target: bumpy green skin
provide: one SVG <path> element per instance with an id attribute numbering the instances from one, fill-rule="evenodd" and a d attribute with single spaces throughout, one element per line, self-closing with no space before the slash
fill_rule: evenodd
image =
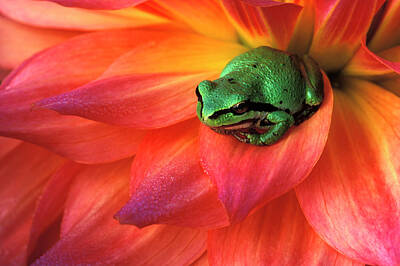
<path id="1" fill-rule="evenodd" d="M 317 111 L 323 100 L 323 81 L 320 69 L 316 62 L 308 56 L 301 57 L 268 47 L 264 46 L 250 50 L 232 59 L 223 70 L 219 79 L 212 81 L 202 81 L 196 89 L 196 93 L 198 97 L 197 114 L 202 122 L 216 131 L 223 134 L 231 134 L 241 141 L 257 145 L 271 145 L 278 141 L 291 126 L 299 124 L 308 118 Z M 240 104 L 240 108 L 236 107 Z"/>

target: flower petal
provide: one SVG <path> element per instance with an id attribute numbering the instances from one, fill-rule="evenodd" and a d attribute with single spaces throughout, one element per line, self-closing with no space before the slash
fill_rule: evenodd
<path id="1" fill-rule="evenodd" d="M 128 126 L 143 129 L 159 128 L 171 125 L 193 117 L 197 114 L 195 109 L 197 100 L 195 94 L 195 89 L 197 84 L 206 79 L 214 79 L 219 75 L 215 73 L 187 74 L 142 74 L 118 77 L 96 81 L 82 87 L 71 92 L 45 99 L 37 103 L 37 106 L 54 110 L 65 115 L 75 115 L 102 122 L 123 126 Z"/>
<path id="2" fill-rule="evenodd" d="M 1 204 L 0 221 L 0 265 L 21 265 L 26 264 L 27 256 L 27 246 L 34 208 L 37 199 L 41 192 L 46 181 L 52 174 L 58 168 L 64 163 L 63 159 L 43 149 L 31 144 L 24 143 L 19 145 L 5 155 L 0 160 L 0 200 Z"/>
<path id="3" fill-rule="evenodd" d="M 209 235 L 208 248 L 210 263 L 212 265 L 322 265 L 326 266 L 335 265 L 339 266 L 350 265 L 364 265 L 355 262 L 340 254 L 332 248 L 327 245 L 313 230 L 307 222 L 299 206 L 294 193 L 291 192 L 277 199 L 276 199 L 244 220 L 243 222 L 226 228 L 210 231 Z"/>
<path id="4" fill-rule="evenodd" d="M 162 40 L 151 40 L 143 45 L 137 46 L 133 50 L 122 55 L 103 73 L 102 78 L 140 73 L 183 72 L 181 73 L 205 72 L 216 71 L 220 72 L 230 60 L 240 54 L 244 53 L 247 49 L 243 46 L 236 43 L 220 41 L 199 35 L 185 32 L 176 32 L 169 37 Z M 140 62 L 140 64 L 132 63 L 134 62 Z"/>
<path id="5" fill-rule="evenodd" d="M 71 185 L 74 178 L 83 167 L 84 166 L 71 162 L 67 162 L 50 178 L 38 200 L 35 210 L 32 223 L 28 247 L 28 253 L 29 259 L 28 263 L 32 262 L 39 257 L 53 244 L 55 239 L 53 239 L 47 243 L 43 240 L 47 235 L 52 226 L 58 222 L 62 216 L 66 199 Z M 59 231 L 56 238 L 59 238 Z"/>
<path id="6" fill-rule="evenodd" d="M 400 44 L 400 34 L 398 29 L 400 28 L 400 2 L 396 0 L 389 0 L 385 2 L 383 18 L 376 31 L 368 44 L 369 48 L 373 51 L 376 52 L 384 50 Z"/>
<path id="7" fill-rule="evenodd" d="M 176 21 L 181 24 L 186 24 L 196 32 L 209 37 L 222 40 L 237 41 L 237 36 L 234 28 L 223 13 L 222 7 L 219 1 L 211 0 L 187 0 L 183 1 L 179 0 L 157 0 L 155 1 L 148 1 L 144 4 L 145 8 L 144 9 L 140 6 L 137 8 L 145 10 L 148 9 L 154 10 L 169 17 L 174 21 Z"/>
<path id="8" fill-rule="evenodd" d="M 309 53 L 320 65 L 324 70 L 333 71 L 339 70 L 349 60 L 360 45 L 360 39 L 366 35 L 374 15 L 384 1 L 382 0 L 357 0 L 353 1 L 339 0 L 316 0 L 316 21 L 313 41 Z"/>
<path id="9" fill-rule="evenodd" d="M 379 85 L 392 92 L 399 97 L 400 97 L 400 77 L 394 77 L 396 78 L 386 79 L 384 80 L 379 82 Z"/>
<path id="10" fill-rule="evenodd" d="M 208 258 L 208 254 L 207 252 L 203 252 L 205 253 L 192 264 L 189 266 L 209 266 Z"/>
<path id="11" fill-rule="evenodd" d="M 128 12 L 126 10 L 114 11 L 95 11 L 76 8 L 66 8 L 54 3 L 45 1 L 19 0 L 13 0 L 11 1 L 0 1 L 0 13 L 7 17 L 11 18 L 22 23 L 40 27 L 49 28 L 76 30 L 98 30 L 133 27 L 138 27 L 148 25 L 152 25 L 166 22 L 166 20 L 157 16 L 139 10 L 135 8 L 130 8 Z"/>
<path id="12" fill-rule="evenodd" d="M 21 144 L 21 141 L 14 139 L 10 138 L 0 137 L 0 159 L 16 148 L 17 146 Z"/>
<path id="13" fill-rule="evenodd" d="M 400 169 L 400 133 L 399 129 L 400 121 L 400 99 L 389 92 L 367 81 L 357 80 L 346 80 L 342 90 L 336 92 L 334 110 L 331 129 L 325 150 L 310 176 L 296 188 L 297 196 L 307 219 L 318 233 L 332 246 L 347 256 L 371 265 L 400 265 L 400 253 L 398 248 L 400 241 L 400 181 L 399 177 Z"/>
<path id="14" fill-rule="evenodd" d="M 93 9 L 120 9 L 136 5 L 146 1 L 148 0 L 111 0 L 113 1 L 107 0 L 44 0 L 46 1 L 50 1 L 69 7 L 75 7 Z"/>
<path id="15" fill-rule="evenodd" d="M 61 231 L 61 238 L 52 248 L 32 265 L 51 265 L 58 264 L 65 265 L 92 264 L 100 262 L 109 265 L 141 265 L 145 264 L 152 265 L 186 265 L 196 260 L 205 251 L 206 232 L 198 230 L 181 228 L 172 226 L 156 225 L 140 230 L 133 226 L 126 226 L 120 225 L 111 217 L 120 208 L 127 199 L 128 191 L 130 160 L 125 160 L 114 163 L 87 167 L 78 174 L 73 183 L 70 190 L 63 219 Z"/>
<path id="16" fill-rule="evenodd" d="M 287 2 L 291 2 L 303 7 L 298 18 L 294 31 L 291 38 L 289 46 L 287 49 L 290 52 L 302 55 L 307 53 L 311 44 L 313 36 L 315 15 L 315 0 L 288 0 Z"/>
<path id="17" fill-rule="evenodd" d="M 302 7 L 295 4 L 287 3 L 281 3 L 272 1 L 254 0 L 222 0 L 225 10 L 233 24 L 241 36 L 250 46 L 255 47 L 266 45 L 283 50 L 286 50 L 293 32 L 295 28 L 298 17 Z"/>
<path id="18" fill-rule="evenodd" d="M 71 90 L 95 79 L 107 68 L 112 61 L 123 53 L 129 51 L 133 46 L 152 39 L 158 39 L 167 36 L 167 32 L 140 30 L 118 30 L 94 33 L 82 35 L 67 41 L 62 44 L 40 53 L 31 58 L 11 73 L 3 83 L 0 92 L 0 134 L 25 140 L 43 145 L 56 152 L 77 161 L 93 163 L 111 161 L 133 155 L 140 138 L 144 133 L 135 129 L 120 128 L 75 117 L 61 116 L 52 111 L 32 109 L 32 104 L 44 98 Z"/>
<path id="19" fill-rule="evenodd" d="M 202 126 L 200 132 L 200 155 L 203 168 L 217 186 L 219 197 L 227 209 L 232 223 L 242 220 L 255 208 L 260 206 L 290 190 L 307 176 L 319 158 L 323 150 L 329 129 L 333 101 L 331 88 L 327 78 L 324 74 L 325 88 L 325 98 L 319 110 L 309 119 L 297 127 L 291 129 L 281 141 L 271 146 L 261 147 L 239 142 L 231 136 L 217 134 L 206 126 Z"/>
<path id="20" fill-rule="evenodd" d="M 199 122 L 194 119 L 172 127 L 152 132 L 148 134 L 142 142 L 132 165 L 131 198 L 127 204 L 115 215 L 121 223 L 129 223 L 141 227 L 158 223 L 195 227 L 215 228 L 228 225 L 228 218 L 222 204 L 218 199 L 216 189 L 211 184 L 208 176 L 204 174 L 199 162 L 198 145 L 198 134 Z"/>
<path id="21" fill-rule="evenodd" d="M 78 34 L 75 32 L 53 30 L 36 28 L 23 25 L 2 17 L 0 17 L 0 67 L 7 69 L 15 68 L 18 65 L 24 60 L 31 56 L 35 53 L 39 51 L 54 45 Z M 29 45 L 25 44 L 29 43 Z"/>
<path id="22" fill-rule="evenodd" d="M 395 47 L 384 51 L 378 54 L 378 55 L 370 51 L 363 41 L 361 46 L 343 70 L 343 74 L 377 80 L 378 79 L 386 79 L 390 76 L 393 76 L 394 73 L 400 74 L 400 46 Z"/>

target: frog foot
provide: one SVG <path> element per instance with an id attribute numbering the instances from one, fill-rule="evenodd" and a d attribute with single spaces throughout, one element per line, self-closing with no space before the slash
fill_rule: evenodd
<path id="1" fill-rule="evenodd" d="M 268 114 L 266 118 L 268 122 L 266 127 L 259 127 L 255 128 L 248 132 L 239 131 L 234 133 L 233 136 L 240 141 L 251 144 L 261 146 L 267 145 L 271 145 L 275 143 L 282 138 L 282 137 L 286 132 L 295 122 L 293 116 L 283 111 L 276 111 Z"/>

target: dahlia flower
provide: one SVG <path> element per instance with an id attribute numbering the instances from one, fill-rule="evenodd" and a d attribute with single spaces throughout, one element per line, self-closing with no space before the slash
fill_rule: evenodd
<path id="1" fill-rule="evenodd" d="M 400 51 L 400 0 L 300 0 L 281 2 L 261 0 L 0 0 L 0 76 L 2 80 L 0 94 L 0 203 L 0 265 L 7 265 L 365 265 L 400 265 Z M 325 97 L 320 108 L 312 117 L 292 129 L 276 144 L 260 147 L 240 142 L 231 136 L 218 134 L 200 122 L 196 115 L 196 86 L 203 80 L 214 80 L 232 58 L 258 46 L 268 46 L 300 55 L 309 54 L 323 70 Z"/>

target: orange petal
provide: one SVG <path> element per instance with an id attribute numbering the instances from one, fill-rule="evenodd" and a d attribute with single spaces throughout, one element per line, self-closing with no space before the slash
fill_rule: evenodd
<path id="1" fill-rule="evenodd" d="M 395 73 L 400 74 L 400 46 L 389 49 L 382 52 L 377 55 L 370 51 L 363 41 L 361 46 L 343 70 L 343 74 L 348 75 L 356 76 L 374 80 L 381 79 L 386 79 L 391 76 L 394 76 Z"/>
<path id="2" fill-rule="evenodd" d="M 245 0 L 222 0 L 226 12 L 239 33 L 246 43 L 253 47 L 257 47 L 262 45 L 266 45 L 283 50 L 287 48 L 298 18 L 300 12 L 302 7 L 295 4 L 274 2 L 272 1 Z"/>
<path id="3" fill-rule="evenodd" d="M 43 149 L 31 144 L 24 143 L 19 145 L 5 155 L 0 160 L 0 200 L 1 204 L 0 223 L 0 265 L 23 265 L 27 263 L 27 247 L 34 209 L 36 201 L 41 192 L 46 181 L 52 174 L 58 168 L 64 163 L 63 159 Z"/>
<path id="4" fill-rule="evenodd" d="M 102 74 L 101 78 L 126 75 L 137 73 L 186 72 L 206 72 L 215 71 L 220 72 L 230 60 L 247 50 L 244 46 L 236 43 L 215 40 L 201 35 L 184 32 L 173 32 L 170 37 L 160 40 L 151 40 L 122 55 Z M 134 63 L 139 61 L 140 64 Z"/>
<path id="5" fill-rule="evenodd" d="M 291 38 L 289 46 L 287 50 L 290 52 L 298 54 L 306 54 L 311 44 L 313 36 L 315 15 L 315 0 L 288 0 L 287 2 L 293 3 L 303 7 L 298 18 L 294 31 Z"/>
<path id="6" fill-rule="evenodd" d="M 317 61 L 324 70 L 329 71 L 334 71 L 339 69 L 347 63 L 360 45 L 360 41 L 366 34 L 374 15 L 384 1 L 382 0 L 357 0 L 353 1 L 341 0 L 316 0 L 316 18 L 313 42 L 309 52 L 312 57 Z"/>
<path id="7" fill-rule="evenodd" d="M 129 8 L 129 13 L 125 10 L 119 11 L 95 11 L 76 8 L 66 8 L 54 3 L 45 1 L 19 0 L 13 0 L 11 1 L 0 1 L 0 13 L 7 17 L 11 18 L 22 23 L 40 27 L 49 28 L 76 30 L 98 30 L 118 28 L 138 27 L 143 26 L 157 24 L 166 22 L 166 20 L 151 14 L 139 10 L 134 8 Z"/>
<path id="8" fill-rule="evenodd" d="M 354 259 L 373 265 L 400 265 L 399 245 L 400 241 L 400 134 L 400 99 L 391 93 L 367 81 L 353 79 L 346 81 L 342 90 L 336 92 L 334 110 L 331 129 L 325 150 L 310 176 L 296 188 L 298 199 L 307 219 L 322 238 L 342 253 Z"/>
<path id="9" fill-rule="evenodd" d="M 198 145 L 198 133 L 199 123 L 197 119 L 192 120 L 166 129 L 150 132 L 142 142 L 132 166 L 131 197 L 129 201 L 116 215 L 117 219 L 122 223 L 129 223 L 141 227 L 157 223 L 196 227 L 214 228 L 228 225 L 228 219 L 223 205 L 218 199 L 216 189 L 212 186 L 208 176 L 204 174 L 199 162 Z"/>
<path id="10" fill-rule="evenodd" d="M 194 31 L 206 36 L 217 39 L 223 40 L 236 41 L 237 39 L 235 30 L 229 22 L 225 15 L 223 15 L 223 10 L 219 1 L 211 0 L 187 0 L 183 1 L 179 0 L 156 0 L 154 1 L 149 1 L 143 4 L 144 8 L 140 6 L 137 8 L 145 10 L 150 10 L 155 14 L 160 13 L 179 23 L 183 23 L 194 30 Z"/>
<path id="11" fill-rule="evenodd" d="M 170 226 L 157 225 L 141 230 L 133 226 L 121 225 L 111 217 L 128 199 L 130 159 L 114 163 L 91 166 L 87 167 L 76 176 L 69 192 L 61 229 L 61 238 L 52 248 L 36 261 L 33 265 L 50 265 L 59 264 L 63 265 L 94 264 L 100 262 L 110 265 L 186 265 L 196 260 L 205 251 L 206 232 Z"/>
<path id="12" fill-rule="evenodd" d="M 143 2 L 148 1 L 146 0 L 114 0 L 112 1 L 106 0 L 56 0 L 44 0 L 46 1 L 50 1 L 55 2 L 68 7 L 76 7 L 92 9 L 119 9 L 128 7 L 136 5 Z"/>
<path id="13" fill-rule="evenodd" d="M 56 237 L 48 243 L 44 240 L 49 234 L 53 233 L 51 227 L 55 224 L 59 225 L 59 221 L 62 217 L 65 203 L 70 187 L 75 176 L 81 170 L 83 166 L 72 162 L 68 162 L 61 166 L 57 171 L 50 179 L 43 190 L 42 194 L 40 196 L 36 205 L 31 228 L 30 233 L 28 248 L 27 247 L 29 259 L 28 263 L 30 263 L 34 260 L 39 257 L 53 244 L 55 239 L 59 238 L 59 231 Z"/>
<path id="14" fill-rule="evenodd" d="M 385 2 L 383 17 L 376 31 L 368 44 L 369 48 L 373 51 L 378 52 L 392 47 L 399 44 L 400 40 L 400 34 L 399 30 L 400 26 L 400 2 L 396 0 L 389 0 Z"/>
<path id="15" fill-rule="evenodd" d="M 54 110 L 65 115 L 77 115 L 88 119 L 121 126 L 127 126 L 142 129 L 148 129 L 165 127 L 196 116 L 196 105 L 197 99 L 195 95 L 195 88 L 202 80 L 215 79 L 218 75 L 216 73 L 186 74 L 143 74 L 117 77 L 96 81 L 75 90 L 71 92 L 51 97 L 40 101 L 35 105 L 45 108 Z"/>
<path id="16" fill-rule="evenodd" d="M 23 25 L 2 17 L 0 17 L 0 67 L 8 69 L 14 68 L 23 61 L 37 52 L 61 42 L 78 34 L 75 32 L 53 30 L 36 28 Z"/>
<path id="17" fill-rule="evenodd" d="M 288 191 L 303 180 L 309 173 L 321 155 L 328 135 L 333 102 L 332 91 L 327 78 L 324 74 L 325 88 L 325 98 L 319 110 L 309 119 L 297 127 L 291 129 L 282 140 L 271 146 L 261 147 L 242 143 L 230 136 L 217 134 L 206 126 L 202 126 L 200 132 L 200 153 L 202 165 L 206 172 L 217 186 L 219 198 L 224 204 L 233 223 L 244 219 L 252 210 L 281 195 Z"/>
<path id="18" fill-rule="evenodd" d="M 398 96 L 400 97 L 400 77 L 395 77 L 397 78 L 387 79 L 379 82 L 380 86 L 381 86 L 397 95 Z"/>
<path id="19" fill-rule="evenodd" d="M 167 32 L 140 30 L 117 30 L 113 31 L 93 33 L 78 36 L 50 49 L 44 51 L 27 60 L 4 80 L 0 94 L 0 133 L 6 136 L 19 138 L 43 145 L 56 152 L 77 161 L 93 163 L 117 160 L 134 154 L 137 145 L 144 132 L 132 129 L 121 128 L 69 116 L 61 116 L 52 111 L 32 109 L 33 103 L 45 98 L 71 90 L 95 79 L 118 57 L 135 46 L 150 39 L 158 39 L 167 36 Z"/>
<path id="20" fill-rule="evenodd" d="M 313 230 L 307 222 L 299 206 L 294 193 L 291 192 L 273 201 L 247 218 L 241 223 L 222 229 L 211 231 L 209 234 L 208 249 L 210 262 L 211 265 L 271 265 L 275 266 L 282 265 L 323 265 L 325 266 L 364 265 L 360 263 L 357 263 L 342 255 L 326 244 Z"/>

